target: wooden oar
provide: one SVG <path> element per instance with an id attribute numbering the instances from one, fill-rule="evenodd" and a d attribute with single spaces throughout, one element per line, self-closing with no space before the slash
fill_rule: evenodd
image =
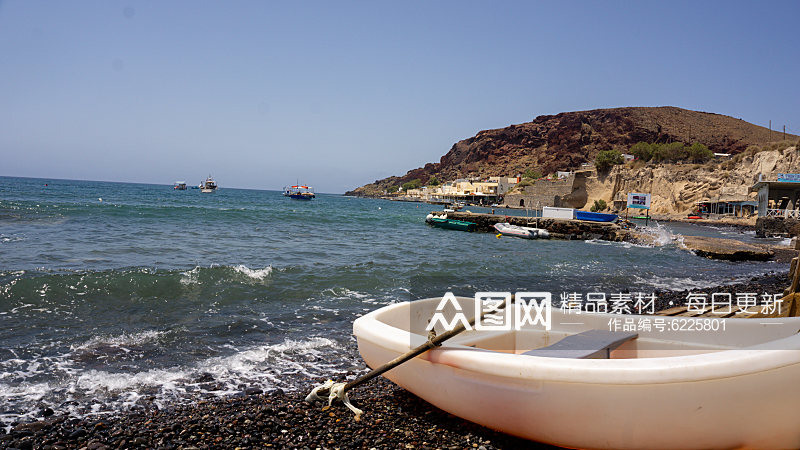
<path id="1" fill-rule="evenodd" d="M 306 397 L 306 401 L 312 402 L 317 399 L 321 400 L 326 394 L 330 405 L 334 398 L 338 398 L 344 402 L 348 407 L 356 413 L 356 419 L 358 421 L 361 411 L 349 404 L 346 394 L 346 391 L 366 382 L 432 349 L 441 345 L 442 343 L 466 330 L 466 326 L 462 322 L 453 329 L 440 335 L 430 335 L 427 342 L 353 380 L 346 383 L 334 383 L 330 380 L 326 383 L 317 387 Z M 470 329 L 474 326 L 478 319 L 482 320 L 486 315 L 506 308 L 508 300 L 504 300 L 500 307 L 495 310 L 485 312 L 477 318 L 474 318 L 468 322 Z M 512 295 L 511 301 L 515 300 Z"/>

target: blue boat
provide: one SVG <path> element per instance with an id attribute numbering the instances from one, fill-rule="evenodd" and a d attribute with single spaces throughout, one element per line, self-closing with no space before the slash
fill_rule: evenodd
<path id="1" fill-rule="evenodd" d="M 618 219 L 618 215 L 614 214 L 591 212 L 584 211 L 578 210 L 574 210 L 575 219 L 579 220 L 599 222 L 613 222 Z"/>
<path id="2" fill-rule="evenodd" d="M 283 195 L 297 200 L 310 200 L 316 197 L 312 188 L 309 186 L 301 185 L 285 186 Z"/>

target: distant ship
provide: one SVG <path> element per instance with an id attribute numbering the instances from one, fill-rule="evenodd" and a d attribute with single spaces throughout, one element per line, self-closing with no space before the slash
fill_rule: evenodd
<path id="1" fill-rule="evenodd" d="M 176 181 L 174 184 L 173 189 L 176 190 L 185 190 L 187 189 L 187 185 L 185 181 Z"/>
<path id="2" fill-rule="evenodd" d="M 213 178 L 209 175 L 206 180 L 199 185 L 199 189 L 200 188 L 202 193 L 214 193 L 217 188 L 218 187 L 216 183 Z"/>
<path id="3" fill-rule="evenodd" d="M 289 197 L 293 199 L 302 200 L 310 200 L 316 197 L 312 187 L 303 185 L 294 185 L 292 186 L 288 186 L 284 188 L 283 195 Z"/>

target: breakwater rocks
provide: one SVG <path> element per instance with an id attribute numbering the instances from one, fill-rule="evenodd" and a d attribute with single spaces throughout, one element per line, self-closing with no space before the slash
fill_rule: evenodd
<path id="1" fill-rule="evenodd" d="M 628 230 L 617 224 L 564 219 L 536 218 L 531 218 L 493 214 L 482 214 L 467 212 L 447 212 L 447 218 L 472 222 L 477 225 L 477 231 L 490 232 L 495 232 L 494 223 L 509 223 L 513 225 L 543 228 L 550 232 L 551 238 L 560 239 L 599 239 L 611 241 L 622 241 L 628 239 Z M 442 211 L 432 211 L 433 215 L 441 215 Z"/>
<path id="2" fill-rule="evenodd" d="M 757 237 L 770 237 L 774 236 L 781 237 L 800 236 L 800 220 L 792 218 L 778 217 L 759 217 L 756 222 L 755 229 Z"/>

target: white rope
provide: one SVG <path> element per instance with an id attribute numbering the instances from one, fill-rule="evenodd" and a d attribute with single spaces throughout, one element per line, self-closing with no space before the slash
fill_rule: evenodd
<path id="1" fill-rule="evenodd" d="M 326 390 L 333 386 L 334 382 L 330 379 L 321 385 L 314 388 L 311 392 L 304 400 L 310 403 L 318 400 L 322 400 L 324 399 L 317 394 L 321 390 Z"/>
<path id="2" fill-rule="evenodd" d="M 325 400 L 317 394 L 320 391 L 329 390 L 328 401 L 328 405 L 322 409 L 324 410 L 329 409 L 335 399 L 341 400 L 343 404 L 355 414 L 355 420 L 359 421 L 363 411 L 359 409 L 350 403 L 348 396 L 344 388 L 347 383 L 335 383 L 331 380 L 328 380 L 321 385 L 314 388 L 305 400 L 308 402 L 312 403 L 317 400 Z"/>
<path id="3" fill-rule="evenodd" d="M 355 420 L 359 422 L 361 414 L 364 412 L 351 404 L 344 388 L 347 383 L 335 383 L 330 390 L 328 407 L 329 405 L 329 408 L 333 399 L 337 398 L 343 402 L 345 406 L 351 410 L 355 415 Z"/>

